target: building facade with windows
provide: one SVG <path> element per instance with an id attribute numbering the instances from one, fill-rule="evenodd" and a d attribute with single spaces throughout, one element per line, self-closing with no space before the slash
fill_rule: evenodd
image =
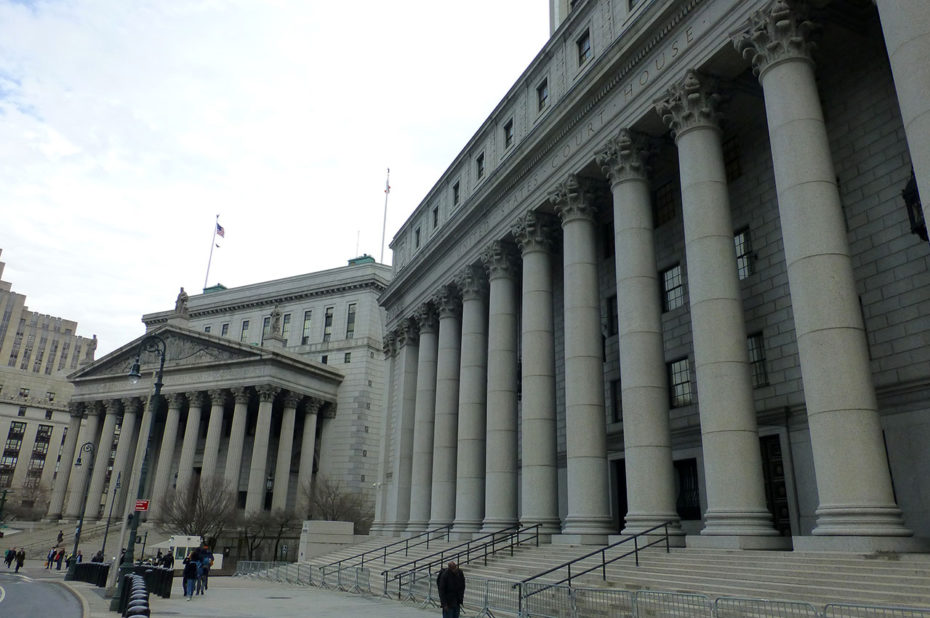
<path id="1" fill-rule="evenodd" d="M 144 482 L 145 495 L 151 498 L 150 517 L 157 519 L 169 492 L 212 477 L 237 494 L 239 506 L 248 513 L 279 509 L 298 510 L 305 517 L 313 484 L 322 478 L 339 485 L 342 491 L 366 496 L 373 504 L 384 390 L 382 337 L 383 313 L 376 300 L 390 281 L 390 269 L 367 256 L 351 260 L 348 266 L 235 288 L 214 287 L 189 297 L 182 289 L 174 309 L 143 315 L 147 333 L 73 374 L 72 422 L 76 428 L 85 419 L 79 436 L 65 441 L 63 461 L 73 461 L 82 443 L 98 444 L 95 470 L 72 466 L 53 490 L 48 518 L 74 519 L 82 513 L 82 488 L 89 488 L 84 517 L 93 519 L 105 516 L 112 507 L 121 513 L 137 496 L 114 490 L 113 480 L 121 474 L 124 487 L 138 487 L 144 438 L 151 426 L 150 470 Z M 142 343 L 159 339 L 164 343 L 165 359 L 162 396 L 154 415 L 148 397 L 159 356 Z M 126 376 L 138 356 L 145 379 L 133 385 Z M 109 465 L 102 457 L 103 452 L 114 453 Z"/>
<path id="2" fill-rule="evenodd" d="M 58 459 L 69 421 L 68 406 L 72 391 L 67 375 L 93 359 L 97 339 L 77 336 L 77 322 L 31 311 L 26 307 L 26 296 L 12 291 L 12 283 L 1 280 L 5 263 L 0 262 L 0 393 L 0 490 L 9 490 L 8 505 L 43 509 L 58 468 Z"/>
<path id="3" fill-rule="evenodd" d="M 387 312 L 388 391 L 375 530 L 395 536 L 447 524 L 461 537 L 518 523 L 537 524 L 556 542 L 601 543 L 619 532 L 639 532 L 668 521 L 679 543 L 696 546 L 857 550 L 926 550 L 930 529 L 930 255 L 918 192 L 930 196 L 930 71 L 930 14 L 921 0 L 578 0 L 552 0 L 553 35 L 393 238 L 394 278 L 381 301 Z"/>

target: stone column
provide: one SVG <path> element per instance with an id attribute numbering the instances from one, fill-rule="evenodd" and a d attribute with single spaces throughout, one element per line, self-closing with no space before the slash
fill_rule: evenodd
<path id="1" fill-rule="evenodd" d="M 298 517 L 303 518 L 309 514 L 309 502 L 313 490 L 312 481 L 318 411 L 324 402 L 318 399 L 308 398 L 304 406 L 305 412 L 301 451 L 298 474 L 297 505 L 297 511 Z"/>
<path id="2" fill-rule="evenodd" d="M 247 515 L 257 513 L 263 510 L 264 506 L 266 475 L 269 442 L 274 398 L 281 389 L 267 385 L 263 385 L 256 388 L 259 396 L 259 407 L 254 438 L 250 467 L 245 511 Z"/>
<path id="3" fill-rule="evenodd" d="M 382 343 L 385 365 L 385 381 L 384 414 L 382 420 L 379 463 L 375 509 L 375 517 L 370 530 L 370 534 L 375 535 L 389 534 L 390 530 L 386 524 L 390 521 L 390 489 L 393 485 L 393 481 L 389 479 L 388 465 L 391 460 L 390 456 L 393 452 L 393 434 L 392 429 L 397 409 L 394 403 L 394 382 L 396 366 L 395 358 L 396 354 L 396 335 L 392 332 L 385 334 Z"/>
<path id="4" fill-rule="evenodd" d="M 300 394 L 288 391 L 284 396 L 282 422 L 278 440 L 277 456 L 272 503 L 272 510 L 285 510 L 287 503 L 291 462 L 291 456 L 293 448 L 294 432 L 296 413 L 296 408 L 302 397 Z"/>
<path id="5" fill-rule="evenodd" d="M 515 224 L 512 231 L 522 254 L 522 439 L 521 524 L 526 525 L 540 524 L 540 533 L 548 535 L 559 533 L 556 398 L 553 304 L 553 287 L 551 269 L 552 240 L 555 228 L 553 216 L 530 211 Z"/>
<path id="6" fill-rule="evenodd" d="M 418 309 L 415 317 L 420 331 L 419 358 L 417 368 L 417 378 L 411 485 L 410 516 L 406 532 L 413 534 L 425 531 L 430 518 L 432 474 L 432 464 L 436 394 L 437 330 L 436 314 L 432 305 L 426 304 Z"/>
<path id="7" fill-rule="evenodd" d="M 238 502 L 239 485 L 241 473 L 241 467 L 248 414 L 248 406 L 250 398 L 249 388 L 241 387 L 230 389 L 235 399 L 235 404 L 225 464 L 224 477 L 228 489 L 236 494 Z"/>
<path id="8" fill-rule="evenodd" d="M 876 0 L 902 118 L 912 164 L 915 170 L 925 221 L 930 222 L 930 99 L 927 95 L 930 88 L 930 63 L 926 62 L 930 54 L 930 12 L 925 0 Z"/>
<path id="9" fill-rule="evenodd" d="M 212 478 L 223 478 L 219 473 L 217 468 L 219 448 L 223 425 L 223 420 L 227 391 L 223 389 L 215 389 L 209 391 L 211 406 L 201 468 L 201 480 Z"/>
<path id="10" fill-rule="evenodd" d="M 94 402 L 87 408 L 87 419 L 81 431 L 76 448 L 76 459 L 68 465 L 73 465 L 77 458 L 81 459 L 82 465 L 74 469 L 69 486 L 69 494 L 65 517 L 71 519 L 78 519 L 82 511 L 85 488 L 89 481 L 90 453 L 81 451 L 83 445 L 89 441 L 97 447 L 100 422 L 100 418 L 103 413 L 103 407 L 102 402 Z"/>
<path id="11" fill-rule="evenodd" d="M 47 519 L 53 521 L 60 519 L 62 515 L 65 498 L 71 476 L 72 462 L 73 462 L 84 410 L 84 404 L 72 402 L 69 406 L 70 420 L 60 458 L 59 472 L 50 499 Z"/>
<path id="12" fill-rule="evenodd" d="M 184 403 L 184 396 L 180 393 L 173 393 L 166 396 L 168 400 L 168 408 L 159 452 L 158 463 L 155 473 L 152 492 L 153 499 L 150 505 L 151 517 L 157 519 L 160 514 L 160 507 L 164 500 L 170 485 L 172 469 L 175 461 L 175 451 L 180 415 L 180 410 Z"/>
<path id="13" fill-rule="evenodd" d="M 398 372 L 400 384 L 397 400 L 398 405 L 397 422 L 395 430 L 393 469 L 394 489 L 394 506 L 392 530 L 393 534 L 399 534 L 406 529 L 410 512 L 410 504 L 414 418 L 418 361 L 419 353 L 418 335 L 415 324 L 412 320 L 407 320 L 400 327 L 398 335 Z"/>
<path id="14" fill-rule="evenodd" d="M 743 312 L 733 242 L 733 232 L 721 140 L 716 109 L 717 96 L 701 82 L 696 72 L 690 70 L 681 82 L 674 85 L 656 105 L 656 110 L 673 132 L 678 149 L 693 341 L 708 505 L 702 535 L 737 537 L 776 536 L 765 500 L 761 457 L 754 407 Z M 753 541 L 735 541 L 748 549 Z"/>
<path id="15" fill-rule="evenodd" d="M 196 486 L 193 469 L 195 456 L 200 434 L 200 424 L 205 397 L 202 392 L 189 392 L 187 396 L 189 403 L 188 414 L 179 462 L 176 487 L 178 491 L 192 492 Z"/>
<path id="16" fill-rule="evenodd" d="M 487 336 L 486 281 L 481 268 L 477 266 L 468 266 L 458 277 L 456 283 L 462 295 L 463 302 L 461 328 L 462 333 L 456 477 L 456 508 L 453 532 L 460 538 L 469 538 L 479 531 L 484 517 L 485 481 L 486 401 L 487 367 Z"/>
<path id="17" fill-rule="evenodd" d="M 516 524 L 518 520 L 517 505 L 518 488 L 517 477 L 517 383 L 518 377 L 517 354 L 517 325 L 516 262 L 512 245 L 496 240 L 482 256 L 489 280 L 487 395 L 485 509 L 482 532 L 487 533 Z"/>
<path id="18" fill-rule="evenodd" d="M 125 502 L 122 498 L 130 486 L 131 471 L 128 465 L 133 451 L 136 438 L 136 432 L 137 416 L 143 404 L 138 397 L 122 399 L 123 417 L 120 426 L 120 434 L 110 478 L 110 484 L 104 512 L 105 516 L 114 511 L 118 516 L 122 512 L 118 505 Z M 113 491 L 117 478 L 120 478 L 121 488 L 115 495 Z"/>
<path id="19" fill-rule="evenodd" d="M 614 219 L 616 279 L 625 465 L 628 509 L 624 534 L 634 534 L 669 521 L 674 522 L 669 531 L 681 535 L 676 506 L 676 490 L 669 421 L 669 399 L 662 333 L 660 290 L 654 245 L 654 230 L 649 182 L 646 175 L 647 142 L 624 128 L 598 156 L 598 162 L 611 182 Z"/>
<path id="20" fill-rule="evenodd" d="M 435 422 L 434 429 L 433 472 L 431 498 L 431 517 L 429 529 L 452 524 L 455 514 L 455 492 L 458 422 L 458 406 L 461 333 L 460 315 L 461 303 L 457 290 L 451 286 L 444 287 L 433 301 L 439 312 L 439 323 Z"/>
<path id="21" fill-rule="evenodd" d="M 847 240 L 845 223 L 807 39 L 812 24 L 780 0 L 753 14 L 746 30 L 733 36 L 735 45 L 753 64 L 762 84 L 770 137 L 780 218 L 819 498 L 815 535 L 864 536 L 906 536 L 912 533 L 904 526 L 900 510 L 895 503 L 869 364 L 868 350 Z M 926 10 L 918 22 L 927 23 Z"/>
<path id="22" fill-rule="evenodd" d="M 595 210 L 589 193 L 576 176 L 571 175 L 549 197 L 562 221 L 564 296 L 566 443 L 568 511 L 563 528 L 563 538 L 558 542 L 604 543 L 612 530 L 608 499 L 608 465 L 606 455 L 606 431 L 600 310 L 596 249 Z"/>
<path id="23" fill-rule="evenodd" d="M 88 496 L 84 509 L 84 520 L 98 519 L 100 515 L 100 509 L 106 478 L 115 432 L 116 423 L 120 404 L 118 400 L 106 400 L 104 404 L 104 419 L 100 437 L 95 446 L 94 467 L 88 491 Z"/>

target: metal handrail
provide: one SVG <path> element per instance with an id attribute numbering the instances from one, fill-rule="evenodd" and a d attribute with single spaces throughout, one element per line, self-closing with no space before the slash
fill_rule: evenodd
<path id="1" fill-rule="evenodd" d="M 635 565 L 639 566 L 639 552 L 647 548 L 660 543 L 664 540 L 666 552 L 670 553 L 668 527 L 673 522 L 670 520 L 609 545 L 593 551 L 557 566 L 536 574 L 512 585 L 512 588 L 519 588 L 520 608 L 522 614 L 522 602 L 524 598 L 543 591 L 551 587 L 567 582 L 571 589 L 571 580 L 591 572 L 599 568 L 602 570 L 602 579 L 606 581 L 606 566 L 632 554 L 635 558 Z M 532 592 L 524 596 L 523 592 L 524 584 L 567 567 L 569 576 Z M 593 556 L 601 554 L 601 564 L 590 567 L 573 575 L 571 565 Z M 633 541 L 634 549 L 607 560 L 606 551 Z M 647 543 L 640 547 L 638 541 L 639 537 L 648 535 L 660 528 L 664 529 L 664 537 Z"/>
<path id="2" fill-rule="evenodd" d="M 391 572 L 396 572 L 391 580 L 398 580 L 398 597 L 402 584 L 402 579 L 415 573 L 425 570 L 431 575 L 434 567 L 443 565 L 448 558 L 454 558 L 463 565 L 472 561 L 472 552 L 482 552 L 478 557 L 482 557 L 486 566 L 488 555 L 493 555 L 500 549 L 509 549 L 512 557 L 515 540 L 517 546 L 524 542 L 520 535 L 533 533 L 526 541 L 535 540 L 536 546 L 539 546 L 539 524 L 523 527 L 517 524 L 478 537 L 439 552 L 397 566 L 381 572 L 384 577 L 384 591 L 387 595 L 388 585 L 388 577 Z M 506 547 L 498 548 L 498 543 L 507 543 Z M 465 559 L 461 560 L 464 553 Z"/>
<path id="3" fill-rule="evenodd" d="M 444 531 L 446 541 L 448 541 L 452 525 L 447 525 L 438 527 L 395 542 L 373 550 L 369 550 L 360 554 L 329 563 L 320 567 L 325 575 L 325 571 L 328 567 L 337 566 L 337 573 L 350 566 L 357 566 L 364 567 L 365 563 L 365 557 L 371 554 L 381 553 L 383 562 L 386 563 L 387 556 L 404 551 L 404 556 L 408 555 L 409 549 L 415 547 L 425 544 L 427 549 L 429 548 L 429 542 L 435 537 L 432 535 L 441 535 Z M 356 564 L 343 566 L 344 562 L 359 559 L 361 559 L 360 563 Z M 388 553 L 387 549 L 403 544 L 403 549 L 398 548 Z M 417 543 L 411 544 L 410 542 L 425 536 L 427 538 Z"/>

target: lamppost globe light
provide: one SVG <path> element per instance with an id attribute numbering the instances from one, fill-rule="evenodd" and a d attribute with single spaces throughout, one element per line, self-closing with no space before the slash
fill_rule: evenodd
<path id="1" fill-rule="evenodd" d="M 128 377 L 132 384 L 136 384 L 141 380 L 141 373 L 140 360 L 138 356 L 133 363 L 129 372 Z"/>

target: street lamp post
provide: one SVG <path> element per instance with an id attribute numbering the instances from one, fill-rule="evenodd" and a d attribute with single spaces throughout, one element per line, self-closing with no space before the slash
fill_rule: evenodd
<path id="1" fill-rule="evenodd" d="M 144 337 L 140 342 L 136 359 L 132 365 L 128 376 L 131 382 L 135 384 L 141 379 L 141 355 L 146 352 L 158 354 L 159 366 L 155 374 L 154 388 L 150 401 L 151 414 L 154 421 L 160 397 L 166 354 L 166 341 L 158 335 L 153 334 Z M 120 565 L 116 592 L 111 602 L 110 610 L 115 611 L 119 610 L 119 603 L 122 591 L 123 582 L 122 573 L 131 569 L 134 561 L 134 552 L 140 518 L 137 512 L 133 510 L 129 517 L 129 536 L 125 553 Z M 151 428 L 154 423 L 149 423 L 144 438 L 144 451 L 141 463 L 137 492 L 137 499 L 143 499 L 150 454 Z"/>
<path id="2" fill-rule="evenodd" d="M 75 463 L 75 467 L 81 467 L 81 463 L 82 453 L 89 453 L 89 465 L 85 480 L 83 498 L 81 505 L 81 509 L 80 516 L 75 536 L 74 548 L 65 578 L 65 580 L 73 580 L 76 574 L 78 549 L 83 525 L 90 483 L 90 478 L 93 472 L 95 450 L 95 446 L 93 442 L 85 442 L 80 448 L 78 457 Z"/>
<path id="3" fill-rule="evenodd" d="M 103 554 L 105 560 L 105 549 L 113 508 L 116 502 L 117 491 L 120 489 L 121 483 L 121 472 L 119 472 L 113 488 L 113 496 L 111 500 L 111 505 L 108 514 L 104 537 L 101 548 L 101 554 Z"/>

